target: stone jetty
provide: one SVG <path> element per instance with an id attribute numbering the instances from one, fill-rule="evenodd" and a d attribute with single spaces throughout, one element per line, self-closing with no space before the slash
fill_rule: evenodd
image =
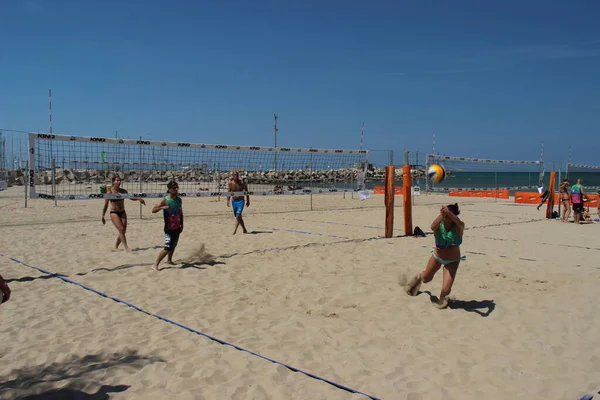
<path id="1" fill-rule="evenodd" d="M 294 170 L 240 171 L 240 175 L 250 184 L 258 184 L 297 183 L 352 182 L 357 180 L 357 170 L 352 168 L 331 170 Z M 189 169 L 181 171 L 139 171 L 133 170 L 117 172 L 124 180 L 138 182 L 140 178 L 144 182 L 165 182 L 172 180 L 183 182 L 227 181 L 230 176 L 230 171 L 210 171 Z M 72 184 L 109 183 L 116 172 L 112 171 L 56 169 L 55 180 L 57 185 L 68 183 Z M 27 179 L 25 171 L 0 171 L 0 180 L 6 180 L 9 186 L 19 186 L 24 185 Z M 380 182 L 385 180 L 385 168 L 374 168 L 366 171 L 365 182 Z M 35 177 L 36 185 L 48 185 L 52 183 L 52 171 L 38 171 Z M 422 179 L 426 176 L 424 169 L 412 169 L 412 179 Z M 397 180 L 402 180 L 402 167 L 396 167 L 395 172 Z"/>

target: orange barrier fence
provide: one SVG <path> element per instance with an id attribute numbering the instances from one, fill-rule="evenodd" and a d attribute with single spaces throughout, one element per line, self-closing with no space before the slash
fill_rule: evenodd
<path id="1" fill-rule="evenodd" d="M 475 197 L 492 198 L 509 199 L 509 190 L 465 190 L 463 191 L 450 191 L 448 196 L 467 197 Z"/>
<path id="2" fill-rule="evenodd" d="M 373 190 L 373 194 L 385 194 L 385 186 L 374 186 Z M 397 195 L 403 195 L 404 193 L 404 188 L 402 187 L 395 187 L 394 190 L 394 194 Z"/>
<path id="3" fill-rule="evenodd" d="M 524 204 L 539 204 L 541 200 L 541 194 L 534 192 L 515 192 L 514 201 L 515 203 Z M 587 194 L 588 201 L 583 203 L 585 207 L 597 207 L 598 205 L 600 195 L 597 194 Z M 554 205 L 558 206 L 560 199 L 559 194 L 555 192 L 554 201 Z"/>

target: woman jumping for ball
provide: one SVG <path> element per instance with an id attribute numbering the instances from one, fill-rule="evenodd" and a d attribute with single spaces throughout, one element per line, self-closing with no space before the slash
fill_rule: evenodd
<path id="1" fill-rule="evenodd" d="M 407 294 L 414 296 L 418 294 L 422 282 L 427 283 L 431 281 L 442 265 L 444 267 L 442 288 L 437 306 L 440 308 L 444 308 L 448 306 L 448 296 L 451 291 L 460 261 L 464 259 L 461 255 L 460 249 L 465 225 L 457 216 L 461 213 L 457 204 L 453 204 L 446 206 L 442 206 L 440 210 L 440 214 L 432 223 L 431 227 L 435 236 L 435 248 L 431 256 L 425 269 L 420 272 L 410 281 L 406 287 Z"/>
<path id="2" fill-rule="evenodd" d="M 110 202 L 111 207 L 110 216 L 111 220 L 117 229 L 118 230 L 118 234 L 115 246 L 115 250 L 118 250 L 120 244 L 122 243 L 126 251 L 130 253 L 134 252 L 129 248 L 125 234 L 127 227 L 127 216 L 124 204 L 124 199 L 106 199 L 103 209 L 102 218 L 102 223 L 106 224 L 105 215 Z M 121 188 L 121 178 L 116 174 L 112 179 L 112 185 L 109 194 L 124 194 L 128 193 L 126 190 Z M 145 206 L 145 201 L 140 198 L 130 198 L 134 201 L 138 201 Z"/>

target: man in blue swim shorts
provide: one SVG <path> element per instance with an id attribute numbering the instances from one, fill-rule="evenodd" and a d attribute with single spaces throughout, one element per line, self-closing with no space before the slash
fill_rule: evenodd
<path id="1" fill-rule="evenodd" d="M 244 200 L 244 196 L 233 196 L 230 202 L 230 196 L 227 196 L 227 207 L 231 206 L 236 220 L 235 226 L 234 230 L 233 235 L 235 235 L 240 224 L 244 233 L 248 233 L 243 220 L 242 215 L 243 210 L 244 206 L 249 206 L 250 204 L 249 196 L 247 194 L 245 203 Z M 229 183 L 229 192 L 248 192 L 248 186 L 245 181 L 240 180 L 238 171 L 234 170 L 232 173 L 232 178 Z"/>

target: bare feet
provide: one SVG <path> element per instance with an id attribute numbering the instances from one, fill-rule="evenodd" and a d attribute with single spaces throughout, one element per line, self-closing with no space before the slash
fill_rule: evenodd
<path id="1" fill-rule="evenodd" d="M 412 296 L 416 296 L 419 292 L 419 291 L 422 281 L 420 274 L 416 274 L 408 284 L 406 285 L 405 290 L 408 295 Z"/>
<path id="2" fill-rule="evenodd" d="M 437 305 L 435 306 L 440 309 L 444 309 L 449 306 L 449 301 L 448 297 L 444 296 L 442 296 L 435 305 Z"/>
<path id="3" fill-rule="evenodd" d="M 127 248 L 126 250 L 129 254 L 133 254 L 136 255 L 138 254 L 129 248 Z"/>
<path id="4" fill-rule="evenodd" d="M 153 265 L 151 268 L 153 269 L 151 270 L 158 271 L 159 271 L 159 269 L 157 265 Z"/>
<path id="5" fill-rule="evenodd" d="M 169 260 L 168 259 L 167 264 L 174 265 L 178 265 L 171 260 Z"/>

